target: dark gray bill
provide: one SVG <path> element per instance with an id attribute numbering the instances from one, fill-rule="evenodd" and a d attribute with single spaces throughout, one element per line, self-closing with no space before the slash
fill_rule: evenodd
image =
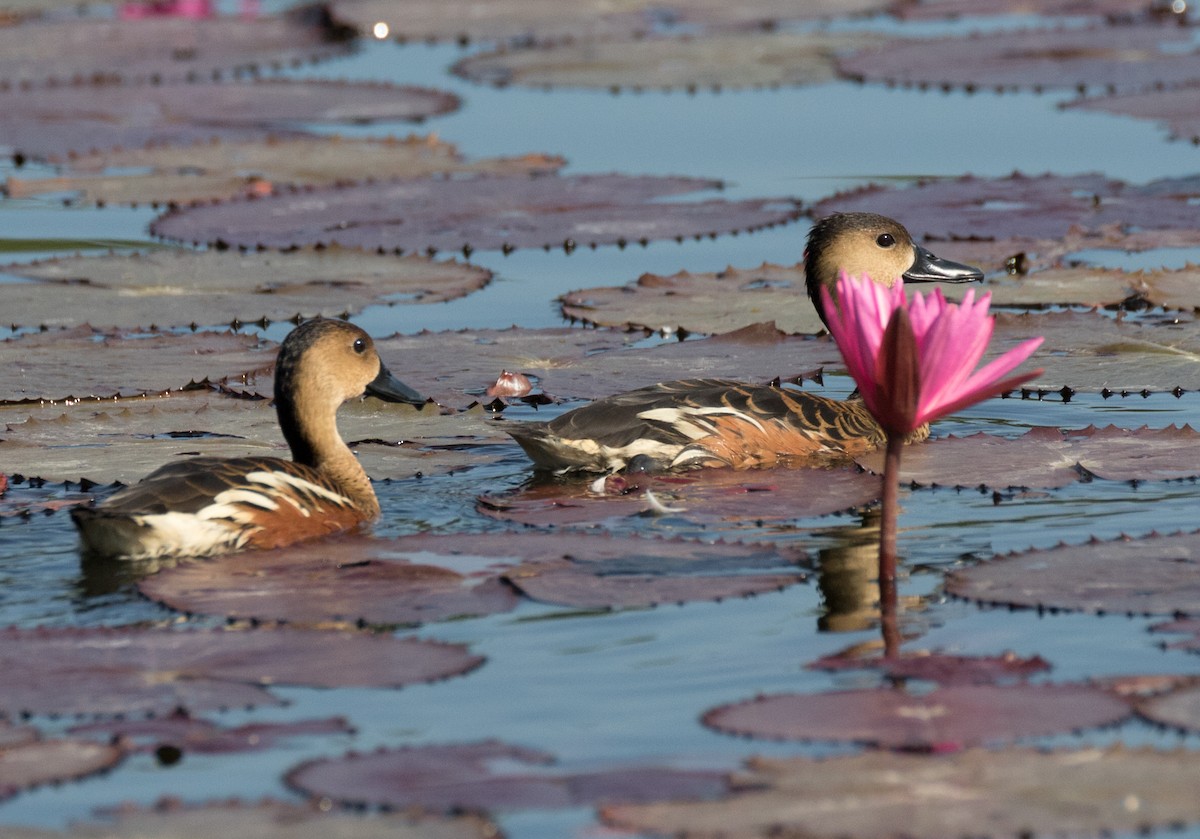
<path id="1" fill-rule="evenodd" d="M 940 258 L 921 246 L 915 246 L 916 256 L 912 265 L 903 275 L 904 280 L 910 282 L 941 282 L 960 283 L 982 281 L 984 276 L 982 271 L 971 266 Z"/>
<path id="2" fill-rule="evenodd" d="M 366 386 L 366 392 L 386 401 L 407 403 L 417 405 L 424 405 L 427 400 L 416 391 L 393 376 L 387 368 L 381 364 L 379 373 L 375 379 Z"/>

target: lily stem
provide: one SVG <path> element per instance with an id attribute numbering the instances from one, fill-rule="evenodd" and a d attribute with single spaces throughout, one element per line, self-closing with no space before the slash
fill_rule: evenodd
<path id="1" fill-rule="evenodd" d="M 904 436 L 890 432 L 887 436 L 886 452 L 882 483 L 882 496 L 879 563 L 879 582 L 893 583 L 896 578 L 897 557 L 896 546 L 900 468 L 900 461 L 904 443 Z"/>

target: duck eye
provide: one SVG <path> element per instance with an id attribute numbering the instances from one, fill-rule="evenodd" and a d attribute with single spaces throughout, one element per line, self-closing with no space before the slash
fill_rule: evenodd
<path id="1" fill-rule="evenodd" d="M 361 338 L 357 338 L 353 344 L 353 349 L 356 353 L 361 355 L 366 351 L 367 345 L 365 340 Z"/>
<path id="2" fill-rule="evenodd" d="M 891 233 L 882 233 L 876 238 L 876 244 L 883 248 L 889 248 L 895 245 L 895 240 Z"/>

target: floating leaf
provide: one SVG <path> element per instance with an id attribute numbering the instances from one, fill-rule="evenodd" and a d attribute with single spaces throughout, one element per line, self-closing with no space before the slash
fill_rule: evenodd
<path id="1" fill-rule="evenodd" d="M 229 18 L 192 19 L 159 15 L 136 20 L 102 20 L 96 19 L 42 20 L 0 28 L 0 79 L 6 88 L 21 83 L 94 83 L 101 84 L 205 80 L 257 72 L 262 69 L 319 60 L 348 53 L 350 45 L 322 16 L 304 10 L 281 17 L 250 20 Z"/>
<path id="2" fill-rule="evenodd" d="M 239 399 L 206 390 L 116 402 L 90 402 L 44 406 L 0 406 L 0 454 L 7 469 L 52 480 L 78 480 L 85 477 L 96 483 L 133 483 L 169 461 L 200 455 L 230 457 L 253 455 L 291 457 L 277 422 L 276 411 L 267 398 Z M 338 428 L 359 457 L 369 475 L 378 478 L 407 478 L 419 473 L 428 475 L 485 463 L 501 455 L 497 445 L 511 446 L 511 440 L 483 408 L 444 415 L 431 406 L 420 408 L 369 398 L 344 405 L 338 413 Z"/>
<path id="3" fill-rule="evenodd" d="M 390 138 L 294 137 L 235 142 L 210 142 L 102 152 L 72 158 L 69 170 L 56 176 L 33 179 L 9 177 L 4 188 L 9 197 L 18 198 L 50 192 L 78 192 L 85 202 L 114 204 L 187 203 L 248 195 L 263 195 L 286 186 L 325 185 L 356 180 L 486 172 L 494 174 L 552 174 L 566 162 L 562 158 L 530 153 L 521 157 L 466 160 L 454 146 L 430 135 L 399 140 Z"/>
<path id="4" fill-rule="evenodd" d="M 919 0 L 915 2 L 896 3 L 889 9 L 890 13 L 904 20 L 923 20 L 954 19 L 965 16 L 991 16 L 1027 14 L 1030 8 L 1027 0 Z M 1166 8 L 1151 8 L 1142 0 L 1043 0 L 1037 4 L 1037 15 L 1045 16 L 1093 17 L 1110 20 L 1116 19 L 1123 20 L 1153 16 L 1157 13 L 1163 17 L 1170 17 Z"/>
<path id="5" fill-rule="evenodd" d="M 190 712 L 246 705 L 279 704 L 264 688 L 269 685 L 396 687 L 446 678 L 472 670 L 484 661 L 459 645 L 381 635 L 289 629 L 244 631 L 174 631 L 139 629 L 13 629 L 0 630 L 0 667 L 7 676 L 0 685 L 0 714 L 79 714 L 112 715 L 163 714 L 183 708 Z"/>
<path id="6" fill-rule="evenodd" d="M 1023 659 L 1010 652 L 997 656 L 964 656 L 933 652 L 918 652 L 892 657 L 860 658 L 839 654 L 822 657 L 805 666 L 810 669 L 836 672 L 869 669 L 878 670 L 890 680 L 918 680 L 931 681 L 941 685 L 968 685 L 991 684 L 1019 679 L 1049 671 L 1052 666 L 1039 656 Z"/>
<path id="7" fill-rule="evenodd" d="M 409 252 L 511 249 L 521 247 L 578 247 L 697 236 L 763 228 L 795 219 L 800 213 L 792 199 L 718 200 L 663 203 L 657 199 L 721 187 L 721 183 L 694 178 L 610 174 L 542 177 L 482 175 L 470 178 L 402 180 L 310 191 L 196 207 L 169 213 L 152 224 L 154 235 L 185 241 L 279 248 L 318 244 Z"/>
<path id="8" fill-rule="evenodd" d="M 0 728 L 0 801 L 20 791 L 41 785 L 75 779 L 106 770 L 117 764 L 123 756 L 123 750 L 112 745 L 70 739 L 43 740 L 27 735 L 28 729 L 6 730 Z"/>
<path id="9" fill-rule="evenodd" d="M 1017 685 L 1006 686 L 976 685 L 944 686 L 928 693 L 914 694 L 895 689 L 869 689 L 810 694 L 784 694 L 767 696 L 710 710 L 702 717 L 705 724 L 725 733 L 772 739 L 846 741 L 895 748 L 944 751 L 985 744 L 1072 731 L 1116 723 L 1130 714 L 1129 704 L 1101 689 L 1082 685 Z"/>
<path id="10" fill-rule="evenodd" d="M 1163 84 L 1178 84 L 1200 79 L 1186 28 L 1147 24 L 993 32 L 962 38 L 920 39 L 896 38 L 887 46 L 863 50 L 838 59 L 840 71 L 854 79 L 924 87 L 1011 90 L 1077 89 L 1102 88 L 1124 91 L 1148 90 Z"/>
<path id="11" fill-rule="evenodd" d="M 527 43 L 575 40 L 593 42 L 606 38 L 628 38 L 674 26 L 689 32 L 727 28 L 775 28 L 779 21 L 810 20 L 850 14 L 868 14 L 881 11 L 888 5 L 880 0 L 813 0 L 800 6 L 788 0 L 758 0 L 734 4 L 710 0 L 663 2 L 656 0 L 630 0 L 615 5 L 604 0 L 585 0 L 566 4 L 547 0 L 493 0 L 483 5 L 469 0 L 415 0 L 398 9 L 390 0 L 340 0 L 332 5 L 332 16 L 367 32 L 380 22 L 399 40 L 458 40 L 461 44 L 474 40 Z"/>
<path id="12" fill-rule="evenodd" d="M 420 746 L 311 761 L 289 771 L 286 782 L 311 796 L 329 798 L 342 804 L 404 808 L 413 806 L 432 811 L 547 809 L 588 806 L 605 801 L 693 800 L 716 797 L 728 789 L 724 773 L 674 770 L 660 767 L 628 767 L 575 774 L 552 768 L 553 756 L 492 740 L 465 744 Z M 506 765 L 502 771 L 493 770 L 492 764 Z"/>
<path id="13" fill-rule="evenodd" d="M 1190 685 L 1139 701 L 1136 707 L 1139 714 L 1156 723 L 1178 729 L 1193 731 L 1200 731 L 1200 686 Z"/>
<path id="14" fill-rule="evenodd" d="M 227 729 L 209 720 L 194 718 L 179 712 L 157 719 L 99 721 L 71 727 L 68 734 L 119 743 L 124 750 L 164 754 L 164 750 L 173 751 L 177 756 L 188 753 L 205 754 L 227 754 L 271 748 L 277 741 L 293 737 L 334 734 L 352 734 L 354 730 L 344 717 L 300 720 L 295 722 L 251 723 Z"/>
<path id="15" fill-rule="evenodd" d="M 1042 239 L 1105 233 L 1109 247 L 1121 247 L 1116 231 L 1133 234 L 1149 231 L 1173 231 L 1180 242 L 1200 243 L 1200 208 L 1194 200 L 1200 195 L 1200 181 L 1190 178 L 1166 179 L 1136 186 L 1094 174 L 1070 176 L 1042 175 L 1034 177 L 1018 174 L 1003 178 L 990 179 L 968 176 L 956 179 L 929 181 L 907 189 L 887 189 L 873 186 L 827 199 L 811 208 L 815 218 L 837 211 L 869 211 L 900 218 L 917 239 Z M 939 242 L 938 254 L 948 256 Z"/>
<path id="16" fill-rule="evenodd" d="M 283 621 L 303 623 L 354 622 L 376 625 L 411 625 L 466 616 L 475 616 L 509 611 L 516 606 L 517 596 L 495 577 L 472 578 L 445 568 L 404 561 L 404 541 L 351 538 L 304 545 L 281 551 L 271 551 L 181 564 L 141 580 L 139 591 L 149 598 L 182 611 L 258 621 Z"/>
<path id="17" fill-rule="evenodd" d="M 982 290 L 992 293 L 992 306 L 1045 307 L 1060 305 L 1077 305 L 1093 307 L 1105 307 L 1116 306 L 1135 296 L 1146 298 L 1150 291 L 1151 274 L 1082 267 L 1065 267 L 1038 271 L 1024 276 L 1008 274 L 987 278 Z M 962 292 L 957 290 L 946 295 L 953 299 L 961 299 Z M 1200 292 L 1196 300 L 1200 304 Z"/>
<path id="18" fill-rule="evenodd" d="M 508 50 L 475 55 L 460 61 L 451 69 L 471 81 L 503 85 L 599 88 L 733 88 L 817 84 L 835 80 L 834 58 L 838 53 L 881 44 L 882 37 L 873 33 L 812 31 L 799 33 L 783 32 L 731 33 L 705 37 L 591 41 L 560 44 L 549 48 Z"/>
<path id="19" fill-rule="evenodd" d="M 248 374 L 272 366 L 275 357 L 261 348 L 259 340 L 249 335 L 203 332 L 187 335 L 162 334 L 144 335 L 103 332 L 85 326 L 25 335 L 0 340 L 0 403 L 142 395 L 182 389 L 193 383 Z"/>
<path id="20" fill-rule="evenodd" d="M 945 486 L 1006 488 L 1015 487 L 1054 488 L 1094 477 L 1108 480 L 1131 481 L 1175 480 L 1200 476 L 1200 434 L 1188 426 L 1130 430 L 1109 426 L 1099 428 L 1092 426 L 1076 430 L 1036 426 L 1017 438 L 1002 438 L 982 433 L 931 440 L 907 449 L 901 467 L 901 481 Z M 873 452 L 855 459 L 861 466 L 881 475 L 883 466 L 882 454 Z"/>
<path id="21" fill-rule="evenodd" d="M 436 262 L 420 257 L 399 258 L 338 249 L 268 254 L 163 249 L 129 255 L 65 258 L 0 268 L 1 272 L 36 279 L 41 282 L 5 285 L 5 319 L 18 326 L 74 326 L 86 321 L 93 326 L 129 328 L 248 323 L 357 313 L 368 305 L 446 302 L 484 287 L 492 277 L 487 270 L 454 262 Z M 63 306 L 68 293 L 71 305 Z"/>
<path id="22" fill-rule="evenodd" d="M 1065 104 L 1064 108 L 1102 112 L 1159 122 L 1169 130 L 1174 138 L 1195 142 L 1200 138 L 1200 85 L 1186 85 L 1163 90 L 1143 91 L 1136 94 L 1121 94 L 1088 98 Z"/>
<path id="23" fill-rule="evenodd" d="M 880 496 L 879 479 L 847 469 L 778 469 L 743 471 L 715 468 L 675 475 L 628 475 L 612 478 L 599 493 L 586 481 L 545 482 L 504 494 L 481 495 L 477 508 L 486 516 L 533 526 L 595 525 L 620 517 L 637 516 L 651 510 L 647 492 L 669 507 L 679 509 L 676 518 L 704 525 L 748 521 L 785 521 L 832 514 L 871 503 Z"/>
<path id="24" fill-rule="evenodd" d="M 569 292 L 560 298 L 564 317 L 600 326 L 620 326 L 661 331 L 711 334 L 728 332 L 754 324 L 773 320 L 778 328 L 789 333 L 816 333 L 823 328 L 814 308 L 807 302 L 803 266 L 780 266 L 764 264 L 756 269 L 743 270 L 730 267 L 719 273 L 695 274 L 684 271 L 670 276 L 642 275 L 634 284 L 618 287 L 601 287 Z"/>
<path id="25" fill-rule="evenodd" d="M 726 799 L 700 804 L 676 803 L 607 806 L 602 811 L 603 820 L 611 826 L 635 832 L 700 838 L 808 835 L 874 838 L 895 837 L 899 825 L 906 835 L 947 838 L 978 835 L 984 825 L 989 836 L 1066 835 L 1075 836 L 1141 832 L 1200 821 L 1200 803 L 1195 794 L 1195 776 L 1200 767 L 1200 756 L 1189 750 L 1166 752 L 1151 748 L 1114 748 L 1046 751 L 1029 748 L 996 751 L 980 749 L 936 756 L 874 752 L 835 758 L 752 759 L 746 772 L 735 778 L 736 792 Z"/>
<path id="26" fill-rule="evenodd" d="M 959 597 L 989 603 L 1043 609 L 1143 615 L 1200 615 L 1200 575 L 1196 574 L 1200 555 L 1200 534 L 1193 533 L 1135 539 L 1125 538 L 1015 553 L 949 573 L 945 583 L 946 591 Z"/>
<path id="27" fill-rule="evenodd" d="M 127 804 L 105 812 L 103 822 L 77 823 L 64 832 L 8 826 L 0 827 L 7 839 L 145 839 L 152 836 L 161 839 L 209 839 L 214 836 L 249 837 L 256 839 L 378 839 L 383 836 L 393 839 L 494 839 L 499 833 L 498 827 L 485 817 L 478 815 L 437 816 L 413 812 L 362 814 L 333 811 L 317 806 L 267 800 L 250 803 L 234 801 L 206 804 L 183 804 L 173 799 L 165 799 L 150 809 Z"/>
<path id="28" fill-rule="evenodd" d="M 272 80 L 215 84 L 189 84 L 76 86 L 0 92 L 0 109 L 6 116 L 0 123 L 0 144 L 28 158 L 59 161 L 74 154 L 165 144 L 186 145 L 218 138 L 225 141 L 260 141 L 275 135 L 294 136 L 314 123 L 337 124 L 403 120 L 415 121 L 454 110 L 460 102 L 453 94 L 430 89 L 375 83 L 338 82 L 317 80 Z"/>

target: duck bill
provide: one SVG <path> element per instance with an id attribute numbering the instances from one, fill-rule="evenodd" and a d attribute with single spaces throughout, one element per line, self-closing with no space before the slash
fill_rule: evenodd
<path id="1" fill-rule="evenodd" d="M 394 377 L 388 369 L 381 364 L 379 373 L 375 379 L 366 386 L 366 392 L 385 401 L 406 403 L 416 405 L 424 405 L 427 400 L 415 390 Z"/>
<path id="2" fill-rule="evenodd" d="M 938 257 L 923 247 L 915 246 L 916 256 L 912 266 L 902 275 L 906 282 L 938 282 L 961 283 L 983 281 L 984 274 L 977 268 Z"/>

